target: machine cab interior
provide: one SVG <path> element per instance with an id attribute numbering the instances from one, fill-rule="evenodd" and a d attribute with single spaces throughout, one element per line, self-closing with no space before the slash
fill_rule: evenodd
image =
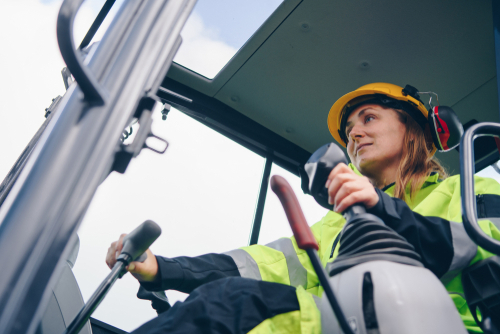
<path id="1" fill-rule="evenodd" d="M 148 138 L 148 147 L 121 167 L 102 177 L 98 186 L 78 195 L 87 200 L 72 207 L 81 211 L 73 226 L 80 226 L 77 235 L 63 237 L 67 246 L 43 253 L 45 258 L 55 257 L 59 264 L 41 281 L 44 286 L 25 284 L 37 296 L 35 305 L 43 305 L 45 317 L 38 329 L 39 333 L 57 333 L 64 329 L 71 317 L 65 310 L 75 313 L 109 271 L 103 261 L 107 246 L 122 233 L 128 232 L 145 219 L 155 220 L 165 231 L 152 250 L 164 256 L 193 255 L 225 251 L 250 244 L 269 242 L 279 237 L 292 235 L 275 195 L 268 192 L 268 179 L 271 174 L 284 175 L 296 190 L 310 226 L 327 213 L 309 196 L 301 193 L 300 169 L 316 149 L 332 140 L 326 122 L 329 109 L 335 100 L 360 86 L 374 82 L 389 82 L 403 87 L 409 84 L 424 92 L 435 92 L 440 97 L 432 102 L 452 107 L 466 128 L 479 122 L 499 122 L 500 6 L 496 1 L 435 1 L 403 2 L 394 0 L 350 2 L 325 0 L 223 1 L 217 4 L 199 0 L 180 34 L 183 40 L 171 65 L 153 95 L 157 101 L 152 113 L 152 132 L 163 140 Z M 124 277 L 110 293 L 85 329 L 89 333 L 127 333 L 155 315 L 148 302 L 136 299 L 138 285 L 132 277 Z M 15 183 L 28 176 L 26 166 L 43 150 L 36 147 L 38 138 L 55 128 L 49 123 L 52 115 L 15 165 L 0 187 L 0 217 L 5 217 L 19 190 Z M 498 179 L 496 163 L 500 158 L 499 149 L 493 137 L 481 137 L 474 142 L 476 173 Z M 133 145 L 140 132 L 136 117 L 131 117 L 116 145 Z M 435 154 L 452 175 L 459 173 L 459 153 L 459 149 Z M 118 13 L 127 13 L 128 1 L 102 1 L 103 6 L 118 6 Z M 235 30 L 231 33 L 219 32 L 217 41 L 205 44 L 215 29 Z M 91 159 L 74 166 L 79 170 L 98 162 Z M 11 298 L 0 291 L 0 310 Z M 180 293 L 168 292 L 170 301 L 185 299 Z M 89 41 L 86 52 L 91 56 L 98 45 Z M 0 252 L 8 231 L 0 229 Z M 254 20 L 248 19 L 251 12 L 259 13 Z M 32 251 L 24 247 L 25 260 Z M 430 96 L 423 94 L 422 98 L 427 105 Z M 138 309 L 149 309 L 138 317 Z M 94 262 L 100 266 L 90 272 Z M 186 0 L 186 9 L 193 5 Z M 38 314 L 35 307 L 29 314 Z"/>

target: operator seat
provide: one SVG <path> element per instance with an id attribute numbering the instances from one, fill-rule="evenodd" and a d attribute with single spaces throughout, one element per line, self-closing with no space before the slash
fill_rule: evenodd
<path id="1" fill-rule="evenodd" d="M 68 258 L 65 262 L 58 282 L 52 290 L 52 294 L 40 324 L 37 330 L 36 334 L 61 334 L 71 322 L 84 305 L 84 302 L 79 287 L 72 271 L 74 265 L 78 254 L 80 242 L 77 235 L 72 250 Z M 92 334 L 90 322 L 88 320 L 80 332 L 80 334 Z"/>

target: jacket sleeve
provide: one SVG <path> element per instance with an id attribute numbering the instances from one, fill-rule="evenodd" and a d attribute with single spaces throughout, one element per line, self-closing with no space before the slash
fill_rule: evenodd
<path id="1" fill-rule="evenodd" d="M 158 256 L 156 258 L 158 264 L 159 274 L 155 282 L 141 282 L 141 286 L 145 289 L 149 291 L 175 290 L 186 293 L 189 293 L 196 288 L 204 284 L 221 278 L 233 276 L 240 276 L 238 269 L 233 259 L 229 256 L 225 254 L 207 254 L 195 257 L 183 257 L 169 258 Z"/>
<path id="2" fill-rule="evenodd" d="M 148 283 L 142 282 L 141 286 L 149 291 L 156 291 L 173 289 L 182 292 L 189 293 L 201 285 L 224 277 L 235 276 L 290 285 L 297 287 L 301 286 L 306 289 L 318 286 L 317 277 L 305 251 L 299 249 L 293 237 L 279 239 L 266 245 L 255 245 L 244 247 L 220 254 L 207 254 L 195 257 L 178 257 L 174 258 L 156 257 L 159 267 L 158 281 Z M 313 231 L 320 232 L 313 227 Z"/>
<path id="3" fill-rule="evenodd" d="M 409 243 L 413 245 L 422 258 L 422 263 L 438 277 L 445 280 L 455 276 L 475 259 L 478 252 L 478 247 L 468 236 L 461 222 L 460 205 L 451 202 L 452 213 L 446 215 L 454 220 L 430 216 L 424 216 L 412 211 L 404 201 L 389 196 L 380 190 L 376 189 L 379 196 L 379 201 L 376 206 L 367 211 L 378 216 L 390 227 L 402 236 L 406 238 Z M 486 227 L 484 221 L 481 226 L 488 234 L 492 236 L 491 226 Z M 451 194 L 449 201 L 456 201 Z M 500 205 L 500 196 L 497 196 L 499 200 L 497 205 Z"/>

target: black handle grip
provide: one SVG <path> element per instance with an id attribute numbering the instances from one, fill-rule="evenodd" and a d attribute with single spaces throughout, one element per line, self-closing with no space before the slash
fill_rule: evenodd
<path id="1" fill-rule="evenodd" d="M 340 163 L 349 164 L 344 153 L 340 147 L 333 143 L 329 143 L 324 145 L 313 153 L 304 166 L 304 169 L 308 177 L 308 189 L 310 193 L 320 205 L 332 211 L 333 206 L 328 203 L 328 192 L 325 186 L 326 182 L 331 171 Z"/>
<path id="2" fill-rule="evenodd" d="M 161 228 L 154 222 L 150 220 L 147 220 L 135 229 L 129 234 L 124 238 L 122 251 L 118 259 L 118 260 L 127 258 L 128 263 L 135 260 L 140 259 L 141 256 L 150 246 L 161 234 Z"/>
<path id="3" fill-rule="evenodd" d="M 145 251 L 143 254 L 133 261 L 140 262 L 141 262 L 141 263 L 145 261 L 147 258 L 147 254 Z"/>
<path id="4" fill-rule="evenodd" d="M 478 136 L 485 135 L 493 135 L 500 136 L 500 124 L 486 122 L 476 124 L 470 127 L 461 138 L 460 149 L 460 178 L 462 213 L 463 224 L 466 231 L 470 238 L 478 245 L 489 252 L 500 255 L 500 241 L 494 239 L 490 237 L 480 228 L 476 214 L 476 205 L 474 185 L 474 176 L 475 168 L 473 140 Z"/>
<path id="5" fill-rule="evenodd" d="M 305 164 L 304 169 L 307 174 L 308 182 L 308 191 L 320 205 L 332 211 L 334 206 L 328 203 L 328 191 L 325 187 L 326 182 L 330 173 L 338 164 L 342 163 L 348 165 L 347 159 L 344 153 L 340 147 L 332 142 L 324 145 L 317 150 L 313 154 Z M 343 213 L 344 217 L 348 220 L 358 214 L 367 213 L 363 204 L 355 204 L 348 208 Z"/>
<path id="6" fill-rule="evenodd" d="M 89 101 L 101 105 L 104 103 L 104 96 L 101 87 L 93 74 L 89 69 L 85 67 L 77 54 L 73 40 L 73 25 L 77 12 L 84 0 L 64 0 L 60 8 L 57 21 L 57 38 L 61 54 L 69 70 L 74 77 L 85 97 Z"/>

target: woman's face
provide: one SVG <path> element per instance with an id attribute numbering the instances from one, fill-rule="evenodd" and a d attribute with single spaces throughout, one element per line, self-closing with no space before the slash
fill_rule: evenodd
<path id="1" fill-rule="evenodd" d="M 351 161 L 362 174 L 366 176 L 380 174 L 387 168 L 397 168 L 402 157 L 404 136 L 406 131 L 406 127 L 400 120 L 398 113 L 392 109 L 387 109 L 375 104 L 367 104 L 359 107 L 352 112 L 348 118 L 346 125 L 346 134 L 349 140 L 347 146 L 347 150 Z"/>

